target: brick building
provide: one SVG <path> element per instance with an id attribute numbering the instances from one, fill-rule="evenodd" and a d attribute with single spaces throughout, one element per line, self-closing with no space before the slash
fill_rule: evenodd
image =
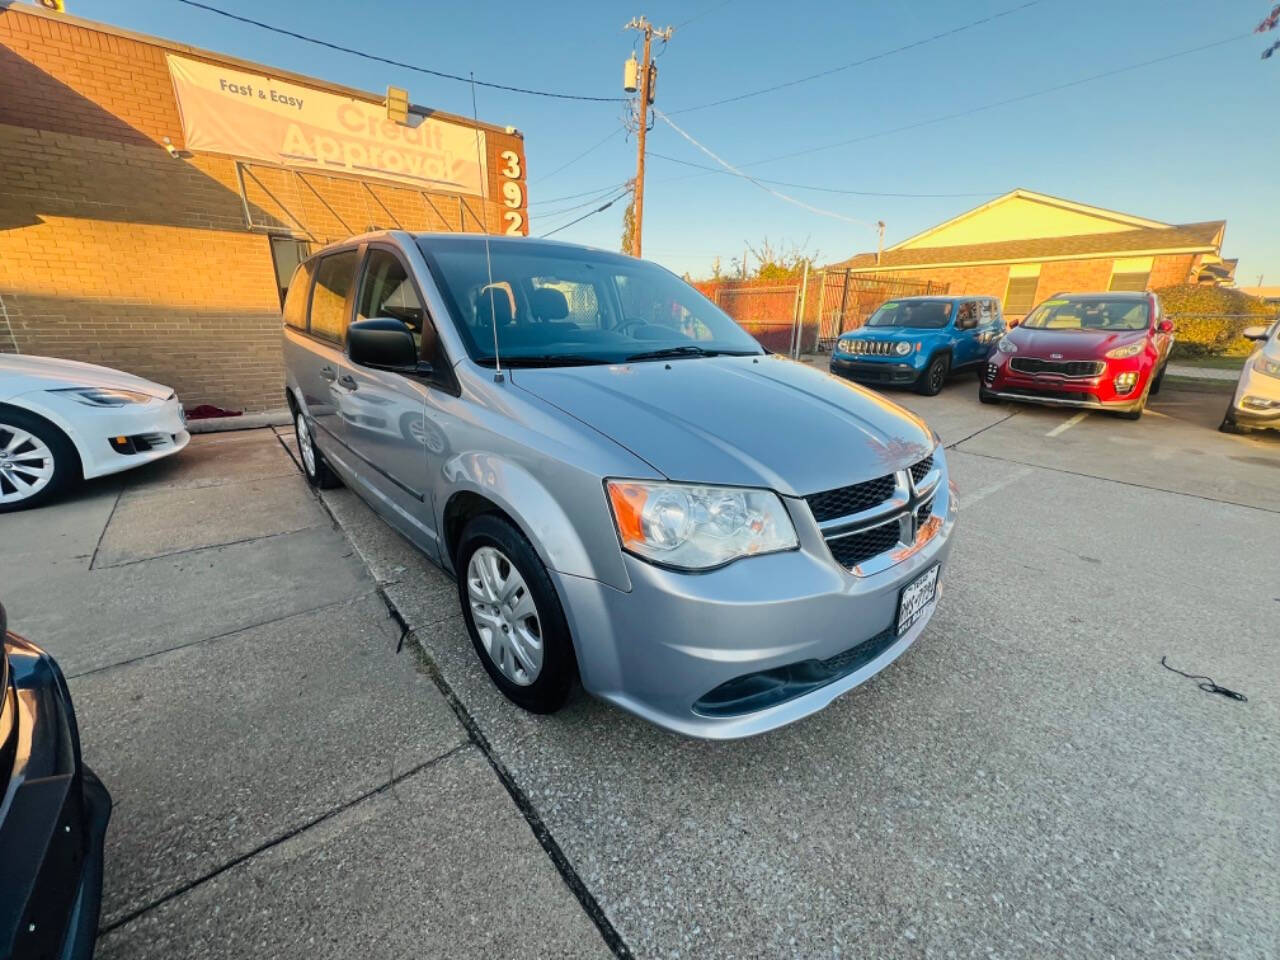
<path id="1" fill-rule="evenodd" d="M 281 406 L 280 303 L 292 268 L 309 249 L 371 228 L 526 233 L 528 221 L 523 139 L 518 132 L 416 107 L 397 113 L 397 98 L 380 96 L 60 14 L 0 1 L 0 349 L 102 363 L 173 385 L 188 407 L 206 403 L 233 410 L 262 411 Z"/>
<path id="2" fill-rule="evenodd" d="M 1002 298 L 1007 317 L 1021 317 L 1042 299 L 1062 291 L 1143 290 L 1190 282 L 1219 283 L 1231 281 L 1236 262 L 1221 257 L 1225 220 L 1173 225 L 1018 189 L 883 250 L 883 254 L 865 253 L 831 266 L 850 269 L 851 274 L 886 275 L 945 284 L 951 294 L 984 294 Z"/>

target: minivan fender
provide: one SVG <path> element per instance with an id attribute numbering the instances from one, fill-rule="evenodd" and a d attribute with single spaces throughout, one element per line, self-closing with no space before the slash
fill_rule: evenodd
<path id="1" fill-rule="evenodd" d="M 442 558 L 449 568 L 453 567 L 452 549 L 457 545 L 447 542 L 446 518 L 450 515 L 450 506 L 460 494 L 472 493 L 488 501 L 505 513 L 521 530 L 548 569 L 559 573 L 602 581 L 625 591 L 631 589 L 619 551 L 617 566 L 599 563 L 578 531 L 585 518 L 571 519 L 560 503 L 537 477 L 515 462 L 487 452 L 464 452 L 450 458 L 444 465 L 444 475 L 449 488 L 449 496 L 438 504 L 438 528 L 441 532 Z M 607 534 L 617 540 L 606 511 L 601 511 L 600 524 L 610 524 L 609 530 L 598 529 L 590 531 L 600 538 Z"/>

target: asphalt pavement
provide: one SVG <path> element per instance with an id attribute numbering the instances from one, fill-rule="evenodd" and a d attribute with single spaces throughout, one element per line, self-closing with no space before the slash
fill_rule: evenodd
<path id="1" fill-rule="evenodd" d="M 1141 422 L 1029 406 L 979 405 L 973 378 L 958 378 L 935 399 L 892 393 L 942 434 L 962 508 L 938 614 L 920 642 L 893 666 L 814 717 L 760 738 L 716 745 L 672 736 L 578 692 L 560 714 L 538 718 L 515 709 L 493 690 L 464 633 L 453 584 L 345 489 L 309 494 L 287 452 L 287 430 L 201 436 L 183 456 L 86 491 L 72 503 L 4 518 L 0 576 L 13 627 L 50 647 L 70 672 L 88 759 L 115 795 L 101 957 L 319 956 L 956 957 L 1272 957 L 1280 955 L 1280 654 L 1280 436 L 1217 434 L 1225 389 L 1169 382 Z M 1247 703 L 1207 693 L 1160 665 L 1160 659 L 1247 694 Z"/>

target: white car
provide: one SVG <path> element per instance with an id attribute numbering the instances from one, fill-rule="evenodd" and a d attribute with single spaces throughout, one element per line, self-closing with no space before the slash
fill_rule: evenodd
<path id="1" fill-rule="evenodd" d="M 0 354 L 0 512 L 35 507 L 50 500 L 79 480 L 115 473 L 176 453 L 190 442 L 182 407 L 172 388 L 106 367 L 56 358 Z"/>
<path id="2" fill-rule="evenodd" d="M 1257 326 L 1246 328 L 1242 335 L 1258 344 L 1245 363 L 1234 395 L 1220 428 L 1224 432 L 1240 432 L 1252 429 L 1280 429 L 1280 319 L 1269 327 Z"/>

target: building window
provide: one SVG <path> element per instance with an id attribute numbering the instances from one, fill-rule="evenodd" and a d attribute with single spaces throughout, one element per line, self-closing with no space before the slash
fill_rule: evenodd
<path id="1" fill-rule="evenodd" d="M 1021 277 L 1010 276 L 1005 294 L 1003 310 L 1005 314 L 1018 316 L 1028 314 L 1034 305 L 1039 280 L 1037 276 Z"/>
<path id="2" fill-rule="evenodd" d="M 1147 289 L 1150 273 L 1149 272 L 1113 272 L 1109 288 L 1110 291 L 1132 291 L 1141 292 Z"/>
<path id="3" fill-rule="evenodd" d="M 280 237 L 272 236 L 269 240 L 276 276 L 280 301 L 283 309 L 290 281 L 298 265 L 310 255 L 310 244 L 305 241 L 296 240 L 290 237 Z"/>
<path id="4" fill-rule="evenodd" d="M 1131 258 L 1117 259 L 1113 262 L 1112 274 L 1109 287 L 1109 291 L 1124 291 L 1141 292 L 1147 289 L 1154 261 L 1153 257 Z"/>

